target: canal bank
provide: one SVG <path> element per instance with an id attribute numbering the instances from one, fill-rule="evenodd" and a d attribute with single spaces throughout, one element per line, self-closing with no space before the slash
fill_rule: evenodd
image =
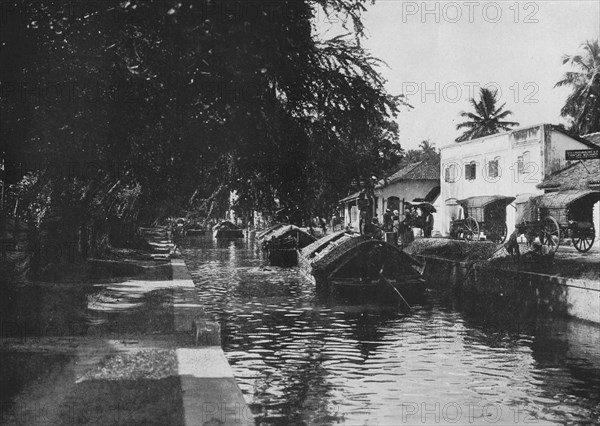
<path id="1" fill-rule="evenodd" d="M 200 425 L 206 423 L 224 425 L 254 425 L 253 416 L 234 378 L 233 372 L 220 345 L 220 328 L 217 323 L 207 318 L 203 308 L 198 299 L 197 291 L 183 259 L 175 258 L 171 260 L 175 290 L 173 302 L 174 319 L 177 332 L 191 332 L 195 344 L 203 347 L 176 348 L 178 372 L 181 385 L 185 426 Z"/>
<path id="2" fill-rule="evenodd" d="M 11 283 L 4 293 L 2 308 L 0 350 L 0 379 L 3 390 L 0 411 L 0 423 L 33 425 L 56 424 L 177 424 L 189 425 L 214 424 L 254 424 L 252 415 L 235 381 L 230 367 L 221 349 L 217 330 L 205 317 L 197 298 L 197 291 L 182 260 L 173 257 L 174 248 L 170 243 L 167 232 L 162 229 L 145 229 L 142 234 L 154 248 L 151 252 L 119 252 L 115 259 L 97 259 L 89 262 L 83 273 L 74 275 L 72 270 L 64 270 L 60 281 Z M 198 338 L 191 333 L 194 327 L 199 328 Z"/>
<path id="3" fill-rule="evenodd" d="M 505 256 L 496 257 L 503 250 L 499 246 L 489 243 L 458 242 L 449 240 L 439 240 L 433 246 L 423 242 L 407 249 L 410 253 L 424 264 L 423 273 L 429 283 L 438 289 L 452 291 L 477 304 L 483 309 L 511 309 L 519 308 L 535 314 L 547 314 L 571 317 L 600 325 L 600 282 L 598 275 L 600 268 L 599 262 L 584 257 L 580 262 L 567 255 L 563 258 L 557 256 L 552 262 L 545 264 L 521 261 Z"/>

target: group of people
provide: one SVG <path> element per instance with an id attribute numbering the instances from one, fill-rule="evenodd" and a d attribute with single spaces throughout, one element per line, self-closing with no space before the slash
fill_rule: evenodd
<path id="1" fill-rule="evenodd" d="M 407 207 L 404 216 L 404 220 L 400 221 L 400 215 L 398 210 L 391 211 L 391 209 L 387 209 L 383 215 L 383 220 L 381 226 L 377 216 L 370 218 L 366 210 L 360 211 L 359 228 L 360 234 L 368 238 L 382 238 L 383 232 L 394 232 L 396 244 L 399 236 L 404 243 L 410 242 L 414 239 L 412 228 L 416 227 L 423 229 L 423 237 L 430 238 L 433 230 L 434 220 L 432 213 L 420 213 L 418 207 Z"/>

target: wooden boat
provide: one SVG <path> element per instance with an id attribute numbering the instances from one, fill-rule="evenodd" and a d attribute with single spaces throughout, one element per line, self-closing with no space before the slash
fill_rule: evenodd
<path id="1" fill-rule="evenodd" d="M 262 230 L 256 234 L 256 236 L 259 240 L 263 239 L 265 235 L 273 231 L 287 225 L 284 223 L 275 223 L 270 226 Z"/>
<path id="2" fill-rule="evenodd" d="M 223 221 L 213 227 L 213 236 L 215 239 L 238 238 L 243 238 L 244 236 L 243 231 L 230 221 Z"/>
<path id="3" fill-rule="evenodd" d="M 421 273 L 415 268 L 421 266 L 418 261 L 395 246 L 380 240 L 366 239 L 362 236 L 341 231 L 325 237 L 311 244 L 300 251 L 298 261 L 302 272 L 315 283 L 318 291 L 327 294 L 339 294 L 358 297 L 375 296 L 389 297 L 395 301 L 401 297 L 410 300 L 422 295 L 425 289 L 425 283 Z"/>
<path id="4" fill-rule="evenodd" d="M 265 252 L 271 264 L 293 265 L 297 263 L 298 259 L 298 249 L 301 249 L 316 241 L 316 238 L 297 226 L 282 224 L 282 226 L 273 227 L 267 233 L 262 233 L 260 238 L 262 250 Z"/>

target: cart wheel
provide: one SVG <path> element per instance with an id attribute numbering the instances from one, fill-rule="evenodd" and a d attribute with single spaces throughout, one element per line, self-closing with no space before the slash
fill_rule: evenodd
<path id="1" fill-rule="evenodd" d="M 470 241 L 479 241 L 479 226 L 476 220 L 470 216 L 465 219 L 464 225 L 463 238 Z"/>
<path id="2" fill-rule="evenodd" d="M 590 250 L 594 242 L 595 238 L 595 233 L 593 233 L 583 237 L 572 237 L 572 240 L 575 247 L 578 251 L 584 253 Z"/>
<path id="3" fill-rule="evenodd" d="M 550 250 L 554 252 L 557 250 L 560 244 L 560 227 L 557 221 L 553 217 L 549 216 L 542 221 L 542 226 L 540 238 L 542 244 L 548 246 Z"/>

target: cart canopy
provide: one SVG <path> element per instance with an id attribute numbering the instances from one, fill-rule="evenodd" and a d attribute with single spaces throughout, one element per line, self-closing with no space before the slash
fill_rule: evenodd
<path id="1" fill-rule="evenodd" d="M 545 194 L 532 198 L 532 200 L 538 208 L 553 209 L 565 209 L 569 207 L 574 203 L 578 201 L 587 201 L 588 199 L 591 205 L 600 200 L 600 191 L 584 190 L 570 190 L 568 191 L 564 191 Z M 587 198 L 587 200 L 583 199 Z"/>
<path id="2" fill-rule="evenodd" d="M 496 203 L 501 204 L 505 207 L 512 203 L 515 199 L 515 197 L 506 196 L 498 195 L 492 196 L 476 196 L 461 200 L 458 200 L 458 203 L 464 208 L 470 209 L 473 208 L 484 208 L 491 204 L 495 204 Z"/>

